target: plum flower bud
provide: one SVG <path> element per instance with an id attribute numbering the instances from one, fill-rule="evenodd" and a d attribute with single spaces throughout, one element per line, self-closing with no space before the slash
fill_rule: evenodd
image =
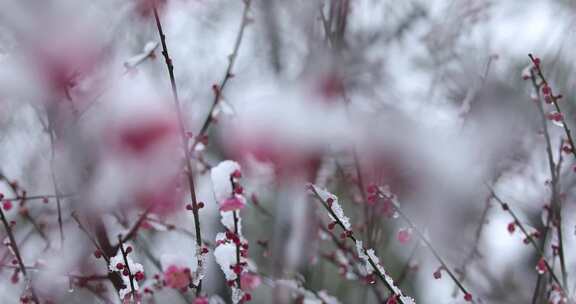
<path id="1" fill-rule="evenodd" d="M 508 224 L 507 229 L 510 234 L 513 234 L 515 232 L 516 226 L 515 222 L 512 222 Z"/>
<path id="2" fill-rule="evenodd" d="M 540 275 L 544 274 L 547 270 L 546 262 L 544 258 L 543 257 L 537 262 L 536 269 L 538 274 Z"/>
<path id="3" fill-rule="evenodd" d="M 138 281 L 142 281 L 145 277 L 143 272 L 139 271 L 134 275 L 134 278 Z"/>
<path id="4" fill-rule="evenodd" d="M 398 231 L 397 236 L 398 241 L 402 244 L 405 244 L 409 242 L 411 238 L 412 233 L 411 229 L 407 228 L 403 228 Z"/>
<path id="5" fill-rule="evenodd" d="M 242 174 L 240 170 L 236 169 L 231 175 L 233 178 L 238 179 L 242 177 Z"/>
<path id="6" fill-rule="evenodd" d="M 12 209 L 13 205 L 11 201 L 9 200 L 7 200 L 2 203 L 2 208 L 6 211 L 8 211 Z"/>
<path id="7" fill-rule="evenodd" d="M 548 120 L 550 120 L 556 122 L 561 122 L 563 120 L 563 116 L 562 113 L 558 112 L 552 112 L 547 115 Z"/>
<path id="8" fill-rule="evenodd" d="M 377 185 L 373 184 L 370 184 L 367 188 L 367 192 L 370 194 L 375 194 L 378 190 L 378 189 Z"/>

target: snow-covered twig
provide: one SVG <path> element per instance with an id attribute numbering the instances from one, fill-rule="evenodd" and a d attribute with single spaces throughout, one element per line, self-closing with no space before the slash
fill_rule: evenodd
<path id="1" fill-rule="evenodd" d="M 118 238 L 119 245 L 119 249 L 122 255 L 124 261 L 125 267 L 127 271 L 131 290 L 132 299 L 135 303 L 137 301 L 135 288 L 134 281 L 134 276 L 131 271 L 127 256 L 127 253 L 124 247 L 123 243 L 123 239 L 122 235 L 119 235 Z"/>
<path id="2" fill-rule="evenodd" d="M 239 182 L 241 176 L 240 165 L 234 161 L 226 160 L 214 167 L 211 171 L 212 182 L 216 199 L 220 206 L 221 221 L 226 229 L 226 233 L 219 233 L 216 237 L 216 246 L 214 253 L 217 262 L 220 266 L 225 275 L 228 284 L 232 289 L 232 299 L 233 303 L 238 303 L 242 301 L 247 301 L 251 299 L 251 295 L 242 291 L 241 281 L 241 277 L 245 270 L 247 263 L 246 259 L 248 250 L 248 244 L 246 239 L 242 236 L 241 225 L 240 211 L 245 205 L 246 200 L 243 195 L 243 189 Z"/>
<path id="3" fill-rule="evenodd" d="M 348 217 L 345 216 L 342 209 L 338 203 L 336 196 L 326 191 L 321 189 L 314 185 L 310 185 L 309 188 L 314 197 L 316 198 L 329 213 L 331 217 L 340 228 L 344 230 L 345 237 L 351 239 L 355 244 L 358 250 L 358 256 L 367 263 L 367 270 L 370 272 L 375 272 L 376 274 L 386 287 L 400 303 L 405 304 L 415 303 L 414 299 L 404 295 L 402 291 L 396 286 L 392 278 L 387 274 L 385 270 L 380 264 L 380 262 L 373 249 L 368 249 L 364 247 L 362 242 L 355 237 L 352 231 Z"/>

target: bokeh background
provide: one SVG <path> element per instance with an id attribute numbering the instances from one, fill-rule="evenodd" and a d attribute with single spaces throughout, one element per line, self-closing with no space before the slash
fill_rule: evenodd
<path id="1" fill-rule="evenodd" d="M 433 277 L 440 264 L 413 232 L 407 241 L 398 237 L 409 225 L 380 204 L 368 204 L 357 183 L 388 185 L 411 220 L 425 233 L 446 263 L 460 275 L 465 267 L 463 282 L 478 303 L 531 303 L 538 276 L 535 268 L 539 257 L 518 232 L 506 229 L 513 220 L 490 196 L 490 187 L 515 210 L 524 226 L 541 231 L 547 225 L 543 207 L 550 202 L 551 189 L 545 137 L 532 82 L 523 78 L 531 65 L 528 53 L 540 58 L 546 79 L 560 99 L 566 125 L 574 126 L 574 91 L 576 84 L 573 55 L 576 3 L 572 1 L 405 0 L 252 0 L 245 16 L 245 0 L 139 0 L 63 1 L 0 0 L 0 169 L 4 196 L 20 198 L 5 215 L 16 222 L 13 230 L 38 295 L 55 303 L 118 303 L 118 297 L 112 285 L 103 279 L 102 299 L 75 283 L 71 275 L 106 273 L 106 266 L 91 256 L 95 249 L 71 214 L 80 214 L 88 231 L 97 234 L 99 219 L 111 240 L 128 231 L 150 205 L 156 206 L 133 242 L 135 259 L 144 265 L 147 287 L 163 269 L 155 263 L 165 255 L 195 256 L 194 216 L 183 207 L 190 203 L 187 184 L 177 176 L 184 170 L 177 160 L 182 158 L 170 83 L 150 2 L 158 7 L 174 69 L 186 131 L 196 143 L 191 153 L 197 198 L 206 204 L 201 211 L 203 238 L 209 243 L 223 230 L 209 170 L 227 158 L 242 164 L 242 182 L 248 202 L 242 213 L 243 234 L 250 244 L 249 258 L 262 283 L 251 292 L 253 303 L 278 303 L 276 280 L 286 280 L 314 293 L 291 296 L 287 302 L 332 303 L 313 295 L 323 290 L 343 303 L 378 303 L 373 287 L 386 297 L 387 292 L 380 282 L 368 285 L 340 264 L 349 262 L 318 226 L 330 223 L 324 209 L 306 192 L 305 184 L 314 183 L 339 196 L 344 212 L 351 218 L 356 235 L 375 250 L 392 278 L 402 277 L 401 289 L 421 303 L 465 303 L 463 295 L 444 271 L 440 280 Z M 548 121 L 547 126 L 559 172 L 558 191 L 562 197 L 564 249 L 568 271 L 575 267 L 574 162 L 570 153 L 560 152 L 564 128 Z M 17 303 L 27 288 L 23 279 L 13 283 L 12 252 L 1 246 L 0 303 Z M 203 291 L 208 296 L 217 295 L 231 304 L 229 288 L 210 251 Z M 143 299 L 152 303 L 193 303 L 193 293 L 164 288 Z M 61 243 L 55 194 L 59 196 L 65 239 Z M 48 202 L 21 200 L 23 190 L 30 196 L 48 196 Z M 566 289 L 573 296 L 576 272 L 571 272 Z M 231 61 L 234 65 L 224 88 L 219 89 Z M 204 135 L 200 132 L 208 116 L 214 117 Z M 544 256 L 553 259 L 548 243 Z M 234 54 L 239 31 L 244 33 Z M 213 110 L 214 95 L 219 94 L 218 104 Z M 536 303 L 548 303 L 542 295 Z"/>

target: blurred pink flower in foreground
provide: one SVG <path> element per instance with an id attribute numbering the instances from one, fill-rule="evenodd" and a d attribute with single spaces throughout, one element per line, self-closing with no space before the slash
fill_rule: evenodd
<path id="1" fill-rule="evenodd" d="M 155 6 L 158 10 L 163 10 L 163 9 L 166 5 L 167 0 L 136 0 L 136 5 L 135 9 L 138 15 L 144 18 L 151 17 L 152 17 L 154 13 L 153 12 Z"/>
<path id="2" fill-rule="evenodd" d="M 261 283 L 261 280 L 259 276 L 253 273 L 247 272 L 246 272 L 241 275 L 241 286 L 243 290 L 248 291 L 253 290 L 258 287 Z"/>
<path id="3" fill-rule="evenodd" d="M 193 304 L 209 304 L 209 299 L 206 297 L 198 297 L 194 300 Z"/>
<path id="4" fill-rule="evenodd" d="M 187 287 L 190 283 L 190 269 L 183 267 L 179 267 L 175 265 L 170 265 L 164 272 L 164 280 L 167 286 L 171 288 L 178 289 L 182 289 Z"/>
<path id="5" fill-rule="evenodd" d="M 183 194 L 183 192 L 179 186 L 180 181 L 176 178 L 166 180 L 164 184 L 155 185 L 153 188 L 144 188 L 140 189 L 135 198 L 138 204 L 144 209 L 151 208 L 150 210 L 155 213 L 162 215 L 166 215 L 181 209 Z"/>
<path id="6" fill-rule="evenodd" d="M 235 195 L 235 196 L 229 198 L 223 201 L 221 205 L 220 206 L 220 211 L 226 212 L 227 211 L 232 211 L 241 209 L 245 207 L 245 203 L 243 199 L 244 198 L 239 197 Z"/>
<path id="7" fill-rule="evenodd" d="M 276 140 L 273 135 L 259 134 L 252 134 L 248 133 L 235 134 L 229 142 L 230 146 L 230 151 L 233 152 L 233 158 L 246 159 L 252 157 L 258 161 L 266 163 L 270 163 L 274 165 L 275 172 L 279 177 L 298 176 L 304 176 L 310 179 L 315 175 L 320 165 L 320 153 L 316 153 L 296 146 L 291 144 Z"/>
<path id="8" fill-rule="evenodd" d="M 169 117 L 152 117 L 145 119 L 138 119 L 120 127 L 117 131 L 115 140 L 119 149 L 134 156 L 140 156 L 145 155 L 155 150 L 154 149 L 166 144 L 174 144 L 177 138 L 178 132 L 177 126 L 175 121 Z"/>
<path id="9" fill-rule="evenodd" d="M 120 122 L 104 130 L 105 150 L 101 152 L 111 160 L 128 182 L 126 192 L 123 196 L 128 196 L 127 201 L 132 202 L 142 209 L 148 209 L 152 212 L 162 215 L 170 214 L 180 209 L 183 202 L 182 180 L 178 140 L 178 130 L 175 118 L 170 112 L 157 112 L 135 117 L 132 113 L 127 117 L 119 118 Z"/>
<path id="10" fill-rule="evenodd" d="M 399 230 L 397 236 L 398 241 L 402 244 L 404 244 L 408 243 L 411 239 L 412 232 L 411 229 L 407 229 L 405 228 Z"/>

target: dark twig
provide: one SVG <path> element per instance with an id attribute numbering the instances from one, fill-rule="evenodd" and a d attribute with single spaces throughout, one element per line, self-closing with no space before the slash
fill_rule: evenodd
<path id="1" fill-rule="evenodd" d="M 187 140 L 183 115 L 177 89 L 174 73 L 174 67 L 168 51 L 165 34 L 164 34 L 156 6 L 154 6 L 153 11 L 157 28 L 161 41 L 162 49 L 163 49 L 162 53 L 165 59 L 166 65 L 168 70 L 175 107 L 177 114 L 182 147 L 184 151 L 186 167 L 186 174 L 189 186 L 193 209 L 193 213 L 196 236 L 196 243 L 198 248 L 202 247 L 201 229 L 198 204 L 194 182 L 193 172 L 191 163 L 190 152 L 187 146 Z M 197 295 L 201 294 L 202 281 L 200 281 L 196 291 Z M 198 264 L 198 269 L 202 268 L 202 260 L 197 258 Z"/>
<path id="2" fill-rule="evenodd" d="M 50 144 L 51 153 L 50 158 L 50 169 L 51 179 L 53 186 L 54 192 L 56 196 L 57 207 L 57 211 L 58 217 L 57 216 L 59 230 L 60 234 L 60 243 L 63 247 L 64 238 L 64 234 L 62 218 L 62 211 L 60 195 L 61 195 L 58 185 L 56 174 L 55 161 L 56 154 L 55 147 L 55 131 L 53 126 L 53 122 L 50 118 L 48 121 L 48 129 Z"/>
<path id="3" fill-rule="evenodd" d="M 20 189 L 18 185 L 14 182 L 10 182 L 9 178 L 7 176 L 0 172 L 0 179 L 6 182 L 8 186 L 12 191 L 17 198 L 11 199 L 6 199 L 2 198 L 0 201 L 4 202 L 5 201 L 20 201 L 20 213 L 22 217 L 31 223 L 34 228 L 38 233 L 42 239 L 46 242 L 46 248 L 50 247 L 50 241 L 44 232 L 42 228 L 37 222 L 29 213 L 25 205 L 29 199 L 27 193 L 24 189 Z"/>
<path id="4" fill-rule="evenodd" d="M 107 252 L 102 248 L 96 240 L 84 226 L 75 212 L 72 212 L 71 216 L 76 222 L 81 230 L 85 233 L 88 238 L 92 243 L 97 250 L 102 254 L 102 256 L 107 263 L 108 265 L 110 262 L 108 255 L 107 257 Z"/>
<path id="5" fill-rule="evenodd" d="M 208 115 L 204 121 L 199 132 L 195 137 L 192 147 L 192 151 L 207 132 L 210 125 L 214 120 L 213 113 L 215 109 L 222 97 L 222 94 L 229 80 L 234 76 L 232 72 L 234 65 L 236 61 L 243 38 L 245 29 L 249 22 L 248 14 L 252 0 L 243 0 L 244 4 L 244 8 L 241 23 L 236 38 L 232 54 L 228 56 L 229 61 L 223 78 L 218 85 L 214 85 L 214 96 Z"/>
<path id="6" fill-rule="evenodd" d="M 452 280 L 463 293 L 468 298 L 471 294 L 464 286 L 440 255 L 433 245 L 428 239 L 412 221 L 393 200 L 395 199 L 386 194 L 382 190 L 378 189 L 378 194 L 383 197 L 392 200 L 392 205 L 397 213 L 403 218 L 410 228 L 414 230 L 421 241 L 423 241 L 439 263 L 440 263 L 443 269 L 447 272 L 449 276 Z"/>
<path id="7" fill-rule="evenodd" d="M 137 301 L 135 288 L 134 281 L 134 277 L 130 269 L 130 268 L 127 256 L 128 254 L 123 246 L 123 241 L 122 235 L 118 235 L 119 248 L 122 254 L 126 269 L 127 270 L 130 284 L 132 300 L 136 303 Z"/>
<path id="8" fill-rule="evenodd" d="M 479 255 L 479 249 L 480 241 L 485 225 L 487 221 L 488 212 L 491 207 L 490 201 L 491 200 L 487 199 L 481 215 L 479 223 L 475 230 L 474 239 L 474 244 L 472 249 L 464 259 L 459 269 L 459 278 L 458 276 L 459 281 L 464 281 L 466 277 L 467 266 L 468 267 L 475 257 Z M 456 287 L 452 295 L 454 298 L 457 294 L 458 288 Z"/>
<path id="9" fill-rule="evenodd" d="M 543 130 L 546 141 L 546 148 L 548 156 L 548 160 L 551 173 L 551 211 L 554 215 L 552 220 L 557 226 L 557 233 L 559 244 L 558 253 L 559 251 L 560 264 L 562 275 L 563 285 L 567 287 L 567 273 L 564 255 L 563 237 L 562 232 L 561 207 L 561 203 L 558 199 L 557 186 L 558 188 L 558 178 L 553 158 L 552 146 L 550 136 L 547 129 L 547 122 L 542 103 L 540 101 L 540 86 L 550 89 L 548 96 L 555 107 L 557 112 L 563 115 L 558 103 L 559 96 L 555 96 L 544 76 L 541 67 L 541 63 L 529 53 L 529 56 L 532 61 L 534 68 L 530 70 L 532 83 L 537 95 L 538 104 L 538 108 L 540 112 L 543 126 Z M 567 124 L 562 116 L 562 125 L 566 134 L 568 142 L 570 143 L 570 150 L 576 159 L 576 153 L 570 130 L 567 125 Z M 541 83 L 537 84 L 536 79 L 534 72 L 539 76 Z"/>
<path id="10" fill-rule="evenodd" d="M 416 257 L 417 251 L 418 253 L 419 244 L 416 244 L 412 250 L 412 251 L 409 256 L 406 263 L 400 273 L 396 282 L 398 286 L 401 286 L 407 277 L 411 270 L 413 270 L 414 266 L 412 262 Z"/>
<path id="11" fill-rule="evenodd" d="M 547 87 L 551 88 L 548 82 L 544 76 L 541 67 L 541 62 L 531 54 L 528 54 L 534 66 L 536 74 L 538 75 L 541 81 L 541 85 L 547 86 Z M 563 128 L 565 132 L 571 147 L 571 151 L 572 155 L 576 158 L 576 151 L 573 139 L 571 133 L 571 131 L 564 120 L 562 122 Z M 550 98 L 555 108 L 558 113 L 563 113 L 558 103 L 561 96 L 560 95 L 556 95 L 552 92 L 550 92 Z"/>
<path id="12" fill-rule="evenodd" d="M 533 237 L 524 226 L 515 213 L 506 202 L 503 201 L 494 191 L 491 186 L 487 185 L 492 195 L 501 206 L 503 210 L 507 212 L 513 217 L 514 223 L 518 226 L 525 237 L 528 241 L 533 247 L 541 258 L 545 256 L 536 243 Z M 562 289 L 565 294 L 567 294 L 565 288 L 553 271 L 553 269 L 546 259 L 543 259 L 546 267 L 552 278 Z"/>
<path id="13" fill-rule="evenodd" d="M 325 233 L 328 234 L 335 245 L 338 249 L 355 262 L 357 267 L 362 264 L 358 256 L 355 251 L 345 245 L 343 241 L 339 240 L 337 236 L 323 225 L 320 225 L 320 229 Z M 380 291 L 375 284 L 370 284 L 371 289 L 375 295 L 379 303 L 383 302 L 383 296 Z M 353 273 L 361 279 L 364 275 L 356 267 L 352 267 Z M 401 282 L 400 280 L 396 280 L 396 286 L 400 286 Z M 331 259 L 326 259 L 329 261 Z"/>
<path id="14" fill-rule="evenodd" d="M 147 218 L 148 214 L 149 214 L 153 207 L 151 206 L 150 206 L 142 213 L 136 222 L 128 232 L 123 238 L 122 242 L 126 242 L 130 240 L 135 237 L 135 236 L 138 232 L 142 224 Z M 120 245 L 120 243 L 118 243 L 114 248 L 114 250 L 117 250 Z"/>
<path id="15" fill-rule="evenodd" d="M 234 232 L 239 241 L 238 242 L 235 247 L 236 247 L 236 259 L 237 267 L 240 267 L 241 263 L 240 258 L 240 238 L 238 222 L 238 216 L 236 212 L 237 211 L 231 211 L 233 212 L 234 226 Z M 239 289 L 241 289 L 241 275 L 239 272 L 236 277 L 236 282 L 238 290 Z"/>
<path id="16" fill-rule="evenodd" d="M 25 266 L 18 246 L 13 233 L 12 228 L 8 222 L 1 207 L 0 209 L 0 218 L 8 236 L 10 242 L 10 246 L 13 251 L 21 271 L 26 280 L 30 290 L 33 302 L 38 304 L 40 303 L 37 297 L 31 284 L 31 280 L 28 274 Z"/>

